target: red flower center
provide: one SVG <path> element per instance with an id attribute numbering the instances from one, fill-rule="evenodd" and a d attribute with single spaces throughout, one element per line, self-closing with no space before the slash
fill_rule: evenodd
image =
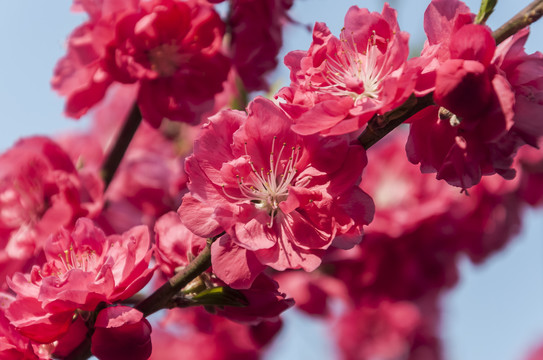
<path id="1" fill-rule="evenodd" d="M 179 51 L 179 46 L 175 44 L 163 44 L 153 49 L 149 53 L 149 60 L 151 64 L 151 68 L 156 72 L 162 77 L 168 77 L 173 75 L 179 68 L 181 64 L 187 56 L 182 54 Z"/>

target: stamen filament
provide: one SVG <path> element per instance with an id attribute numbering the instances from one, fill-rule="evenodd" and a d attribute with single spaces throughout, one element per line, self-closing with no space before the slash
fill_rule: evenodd
<path id="1" fill-rule="evenodd" d="M 295 182 L 298 171 L 295 166 L 298 162 L 302 150 L 301 146 L 293 146 L 289 158 L 282 161 L 284 154 L 284 150 L 287 146 L 286 142 L 283 143 L 277 155 L 275 153 L 276 148 L 275 143 L 278 137 L 274 136 L 271 147 L 268 170 L 262 166 L 258 172 L 252 160 L 248 161 L 251 171 L 250 176 L 246 180 L 238 175 L 236 175 L 239 195 L 229 194 L 225 185 L 221 185 L 223 194 L 229 199 L 242 203 L 251 202 L 258 208 L 267 211 L 270 217 L 270 221 L 266 224 L 270 229 L 273 225 L 275 216 L 279 213 L 280 209 L 279 204 L 283 201 L 287 199 L 289 186 L 294 183 L 298 186 L 304 187 L 308 185 L 311 178 L 307 176 Z M 245 155 L 249 157 L 247 144 L 245 142 Z M 282 165 L 282 174 L 280 172 Z"/>

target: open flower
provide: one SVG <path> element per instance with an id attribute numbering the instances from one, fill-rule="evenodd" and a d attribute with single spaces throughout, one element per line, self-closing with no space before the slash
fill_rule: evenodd
<path id="1" fill-rule="evenodd" d="M 143 288 L 151 278 L 155 267 L 148 268 L 152 252 L 149 248 L 150 241 L 148 229 L 144 226 L 135 227 L 122 235 L 107 236 L 88 219 L 83 218 L 78 220 L 72 233 L 63 230 L 48 239 L 46 246 L 47 261 L 42 267 L 34 266 L 30 274 L 16 273 L 8 282 L 9 286 L 17 295 L 16 300 L 12 302 L 6 311 L 6 315 L 14 326 L 24 335 L 37 342 L 48 343 L 56 340 L 66 332 L 76 311 L 82 313 L 94 310 L 100 302 L 110 303 L 130 297 Z"/>
<path id="2" fill-rule="evenodd" d="M 224 25 L 212 7 L 196 1 L 155 0 L 141 3 L 141 12 L 125 16 L 117 25 L 115 40 L 107 46 L 105 61 L 106 67 L 115 80 L 124 83 L 139 82 L 140 86 L 138 101 L 143 117 L 157 128 L 164 117 L 174 120 L 195 123 L 200 122 L 200 115 L 213 107 L 213 96 L 222 90 L 222 82 L 226 79 L 229 69 L 229 60 L 220 52 Z"/>
<path id="3" fill-rule="evenodd" d="M 362 227 L 371 221 L 374 211 L 372 199 L 357 186 L 366 160 L 364 149 L 357 145 L 349 145 L 345 137 L 333 137 L 321 138 L 317 136 L 303 137 L 291 131 L 291 119 L 269 100 L 257 98 L 248 106 L 248 115 L 237 111 L 224 111 L 211 118 L 196 141 L 194 153 L 186 162 L 186 170 L 190 179 L 190 194 L 186 195 L 179 210 L 183 223 L 196 234 L 205 237 L 216 235 L 224 229 L 236 245 L 254 254 L 260 263 L 281 270 L 288 268 L 302 268 L 310 272 L 316 268 L 325 249 L 332 245 L 350 249 L 362 239 Z M 229 246 L 227 242 L 217 241 L 212 247 Z"/>
<path id="4" fill-rule="evenodd" d="M 527 144 L 535 146 L 543 131 L 537 115 L 543 103 L 543 74 L 541 70 L 543 58 L 539 52 L 528 56 L 523 48 L 528 35 L 528 29 L 523 29 L 497 47 L 490 30 L 487 26 L 472 24 L 474 16 L 462 2 L 433 0 L 425 13 L 425 29 L 429 39 L 421 55 L 430 60 L 424 70 L 428 79 L 434 77 L 434 82 L 428 80 L 427 85 L 434 90 L 434 99 L 437 105 L 426 109 L 411 118 L 411 130 L 406 149 L 411 162 L 420 163 L 422 172 L 437 172 L 437 178 L 446 180 L 449 184 L 467 189 L 480 182 L 482 176 L 497 173 L 509 180 L 515 176 L 515 171 L 512 167 L 514 155 L 521 146 Z"/>
<path id="5" fill-rule="evenodd" d="M 230 62 L 221 52 L 224 24 L 211 5 L 200 1 L 155 0 L 142 2 L 126 1 L 126 6 L 82 6 L 91 15 L 90 20 L 74 31 L 70 38 L 67 56 L 59 61 L 52 82 L 54 88 L 68 98 L 66 114 L 77 119 L 102 99 L 110 85 L 116 82 L 127 84 L 137 83 L 139 88 L 138 103 L 144 119 L 155 127 L 159 126 L 164 118 L 176 121 L 198 123 L 202 114 L 212 109 L 214 95 L 220 92 L 230 67 Z"/>
<path id="6" fill-rule="evenodd" d="M 285 64 L 291 69 L 291 86 L 281 90 L 277 95 L 287 102 L 281 105 L 295 120 L 294 131 L 301 134 L 311 134 L 319 132 L 326 135 L 350 133 L 359 129 L 376 113 L 381 114 L 398 106 L 406 100 L 413 91 L 416 84 L 415 67 L 406 66 L 408 53 L 408 34 L 400 31 L 396 18 L 396 12 L 386 4 L 381 14 L 354 6 L 349 9 L 345 17 L 345 26 L 342 30 L 339 38 L 333 36 L 324 23 L 316 23 L 313 34 L 313 42 L 308 51 L 291 51 L 285 58 Z"/>
<path id="7" fill-rule="evenodd" d="M 23 269 L 27 262 L 41 254 L 46 238 L 61 227 L 72 228 L 77 218 L 81 216 L 95 217 L 102 207 L 102 183 L 95 174 L 78 172 L 67 154 L 53 141 L 44 137 L 30 137 L 21 140 L 0 156 L 2 167 L 0 171 L 0 288 L 5 287 L 5 277 Z"/>

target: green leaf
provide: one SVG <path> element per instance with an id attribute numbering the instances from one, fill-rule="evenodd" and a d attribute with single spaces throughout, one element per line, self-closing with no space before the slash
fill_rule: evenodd
<path id="1" fill-rule="evenodd" d="M 488 18 L 492 13 L 497 3 L 497 0 L 482 0 L 479 12 L 475 20 L 476 25 L 477 24 L 484 24 Z"/>
<path id="2" fill-rule="evenodd" d="M 196 304 L 201 305 L 228 306 L 243 307 L 249 305 L 249 303 L 244 295 L 240 291 L 227 287 L 215 287 L 213 288 L 207 289 L 194 296 L 191 300 Z"/>

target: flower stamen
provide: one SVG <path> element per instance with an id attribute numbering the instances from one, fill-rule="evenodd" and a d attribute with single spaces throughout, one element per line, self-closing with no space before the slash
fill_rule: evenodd
<path id="1" fill-rule="evenodd" d="M 381 91 L 381 82 L 391 70 L 385 68 L 390 54 L 387 50 L 383 54 L 379 49 L 379 43 L 388 43 L 388 40 L 379 36 L 374 32 L 368 39 L 365 51 L 360 52 L 354 38 L 354 34 L 351 33 L 349 40 L 345 34 L 345 29 L 342 29 L 341 40 L 340 38 L 341 49 L 333 56 L 329 55 L 325 61 L 325 66 L 322 74 L 325 81 L 322 85 L 317 85 L 309 84 L 318 92 L 330 94 L 336 96 L 349 96 L 353 98 L 356 105 L 365 98 L 377 99 Z"/>
<path id="2" fill-rule="evenodd" d="M 306 187 L 312 179 L 308 176 L 296 180 L 298 170 L 294 167 L 298 162 L 302 148 L 299 146 L 292 147 L 290 155 L 286 160 L 281 161 L 287 146 L 286 141 L 282 144 L 277 157 L 275 157 L 275 143 L 278 137 L 274 136 L 269 157 L 269 166 L 267 171 L 263 166 L 258 171 L 251 159 L 248 163 L 251 169 L 251 176 L 247 179 L 236 175 L 238 187 L 241 196 L 235 196 L 227 193 L 225 185 L 222 185 L 223 194 L 227 197 L 233 200 L 243 202 L 249 202 L 259 209 L 267 211 L 270 216 L 270 220 L 267 224 L 268 228 L 273 227 L 274 218 L 280 210 L 279 204 L 287 199 L 289 186 L 294 182 L 297 187 Z M 245 142 L 245 155 L 250 156 L 248 153 L 247 145 Z M 281 163 L 284 166 L 280 174 L 280 167 Z"/>

